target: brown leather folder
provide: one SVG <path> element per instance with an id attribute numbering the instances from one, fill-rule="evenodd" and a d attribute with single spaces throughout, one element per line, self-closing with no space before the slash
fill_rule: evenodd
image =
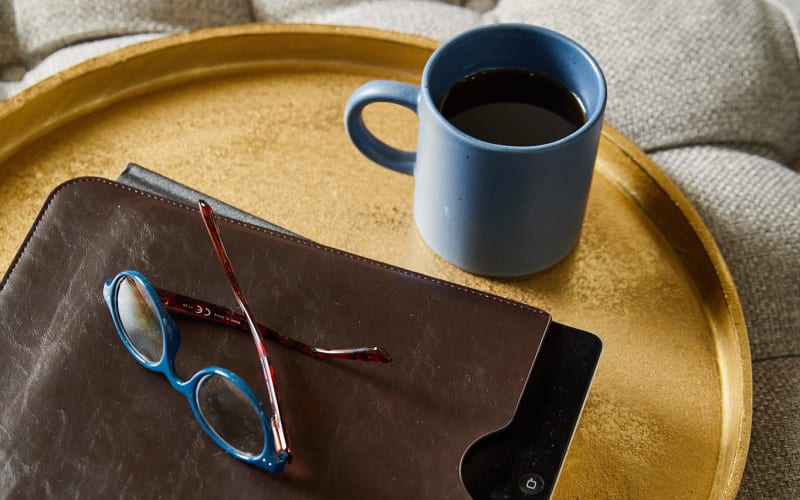
<path id="1" fill-rule="evenodd" d="M 202 430 L 183 395 L 173 390 L 164 377 L 140 367 L 121 343 L 101 294 L 104 281 L 129 268 L 143 273 L 155 286 L 236 309 L 235 300 L 196 210 L 104 179 L 80 178 L 62 185 L 49 198 L 0 287 L 0 490 L 14 497 L 59 497 L 324 498 L 470 498 L 459 473 L 463 455 L 473 442 L 510 424 L 551 318 L 541 310 L 282 234 L 221 218 L 219 223 L 229 254 L 257 320 L 292 337 L 327 347 L 379 345 L 392 354 L 391 364 L 315 359 L 273 343 L 268 344 L 294 460 L 282 474 L 271 474 L 242 463 L 221 451 Z M 174 316 L 183 335 L 176 368 L 185 378 L 207 365 L 219 365 L 235 371 L 259 391 L 263 389 L 256 352 L 249 335 L 219 325 Z"/>

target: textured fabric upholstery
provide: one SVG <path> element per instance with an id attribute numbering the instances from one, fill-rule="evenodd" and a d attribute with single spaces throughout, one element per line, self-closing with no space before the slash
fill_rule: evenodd
<path id="1" fill-rule="evenodd" d="M 737 285 L 749 330 L 753 358 L 754 412 L 751 448 L 740 492 L 742 498 L 800 498 L 800 289 L 800 58 L 798 54 L 800 0 L 601 0 L 460 0 L 0 0 L 0 100 L 11 97 L 44 77 L 87 58 L 152 37 L 209 26 L 261 21 L 362 25 L 418 34 L 442 40 L 475 25 L 500 22 L 525 22 L 555 29 L 577 40 L 595 55 L 605 72 L 610 90 L 606 119 L 646 151 L 686 193 L 708 225 L 721 248 Z"/>

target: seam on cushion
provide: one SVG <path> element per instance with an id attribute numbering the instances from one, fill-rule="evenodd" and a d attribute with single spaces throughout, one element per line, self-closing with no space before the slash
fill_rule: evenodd
<path id="1" fill-rule="evenodd" d="M 128 26 L 124 27 L 112 27 L 85 31 L 68 35 L 62 38 L 45 43 L 36 49 L 24 54 L 24 62 L 28 71 L 32 70 L 46 59 L 62 51 L 85 44 L 134 36 L 145 35 L 169 35 L 189 31 L 189 29 L 181 26 L 165 24 L 160 24 L 147 27 Z M 112 51 L 114 49 L 96 55 L 102 55 Z"/>
<path id="2" fill-rule="evenodd" d="M 712 141 L 696 140 L 698 141 L 688 141 L 678 142 L 646 149 L 645 152 L 649 155 L 680 149 L 703 147 L 710 147 L 728 150 L 762 158 L 767 159 L 786 167 L 791 167 L 790 160 L 779 152 L 770 143 L 763 141 L 726 141 L 722 140 Z"/>
<path id="3" fill-rule="evenodd" d="M 793 35 L 795 50 L 795 56 L 799 65 L 800 65 L 800 26 L 798 23 L 800 16 L 800 4 L 796 8 L 787 6 L 784 0 L 764 0 L 765 4 L 773 7 L 782 14 L 786 23 Z"/>
<path id="4" fill-rule="evenodd" d="M 789 353 L 785 354 L 771 356 L 761 357 L 755 357 L 750 361 L 753 363 L 766 362 L 780 360 L 795 359 L 800 361 L 800 353 Z"/>

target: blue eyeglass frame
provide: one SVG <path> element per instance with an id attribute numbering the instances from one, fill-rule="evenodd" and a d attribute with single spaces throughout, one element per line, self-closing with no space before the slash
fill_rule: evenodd
<path id="1" fill-rule="evenodd" d="M 128 270 L 120 272 L 115 278 L 104 283 L 103 296 L 111 314 L 115 328 L 126 348 L 141 365 L 150 370 L 165 375 L 173 388 L 186 397 L 197 421 L 214 442 L 227 453 L 241 461 L 273 473 L 282 472 L 290 458 L 290 453 L 286 451 L 276 452 L 269 417 L 258 397 L 246 382 L 232 371 L 216 366 L 210 366 L 200 370 L 186 380 L 180 380 L 174 366 L 174 360 L 180 345 L 180 331 L 174 321 L 164 307 L 157 291 L 143 275 L 137 271 Z M 251 455 L 243 452 L 231 446 L 225 441 L 207 424 L 200 411 L 197 401 L 197 392 L 200 382 L 212 375 L 223 377 L 232 383 L 248 398 L 256 413 L 261 424 L 264 441 L 260 455 Z M 126 278 L 135 280 L 142 285 L 158 316 L 163 340 L 160 360 L 152 362 L 143 357 L 131 343 L 124 331 L 119 316 L 119 309 L 116 298 L 120 282 Z"/>

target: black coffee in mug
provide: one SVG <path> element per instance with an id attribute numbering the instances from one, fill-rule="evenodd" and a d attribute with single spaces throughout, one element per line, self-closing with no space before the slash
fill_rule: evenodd
<path id="1" fill-rule="evenodd" d="M 565 137 L 580 128 L 586 121 L 584 109 L 579 99 L 563 84 L 542 74 L 520 69 L 492 69 L 470 75 L 455 83 L 446 93 L 439 106 L 442 115 L 456 127 L 472 137 L 490 143 L 514 146 L 532 146 L 550 143 Z"/>

